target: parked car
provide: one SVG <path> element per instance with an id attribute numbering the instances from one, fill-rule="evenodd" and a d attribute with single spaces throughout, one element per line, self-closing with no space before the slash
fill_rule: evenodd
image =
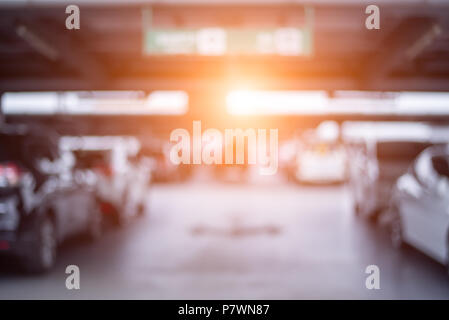
<path id="1" fill-rule="evenodd" d="M 394 246 L 399 247 L 404 243 L 409 244 L 438 261 L 449 266 L 449 145 L 445 146 L 434 146 L 427 149 L 420 154 L 405 174 L 398 179 L 393 192 L 390 227 L 391 238 Z"/>
<path id="2" fill-rule="evenodd" d="M 339 143 L 319 142 L 318 141 L 314 143 L 309 142 L 302 145 L 296 157 L 295 176 L 297 181 L 305 183 L 327 184 L 334 183 L 340 183 L 346 181 L 346 153 L 343 145 Z"/>
<path id="3" fill-rule="evenodd" d="M 339 135 L 339 128 L 337 124 L 332 122 L 322 122 L 316 129 L 307 131 L 303 133 L 298 142 L 298 146 L 296 149 L 296 154 L 294 158 L 293 175 L 296 181 L 303 183 L 322 184 L 341 183 L 345 181 L 347 177 L 347 164 L 346 151 L 343 144 L 340 140 Z"/>
<path id="4" fill-rule="evenodd" d="M 349 184 L 352 195 L 353 205 L 354 211 L 356 215 L 375 220 L 389 205 L 391 193 L 397 179 L 405 172 L 416 156 L 426 148 L 433 144 L 429 142 L 403 140 L 386 141 L 365 140 L 348 147 L 349 165 Z"/>
<path id="5" fill-rule="evenodd" d="M 102 220 L 96 197 L 92 189 L 74 179 L 75 173 L 68 158 L 59 152 L 56 139 L 51 133 L 44 137 L 38 132 L 34 132 L 26 128 L 8 127 L 3 126 L 0 135 L 0 253 L 16 256 L 26 270 L 33 272 L 42 272 L 50 269 L 55 263 L 58 245 L 68 237 L 80 234 L 85 234 L 91 239 L 97 238 L 101 233 Z"/>
<path id="6" fill-rule="evenodd" d="M 136 140 L 131 138 L 117 137 L 83 137 L 82 139 L 65 137 L 64 144 L 66 149 L 71 150 L 75 156 L 77 167 L 92 171 L 95 175 L 95 188 L 97 196 L 101 203 L 101 209 L 104 215 L 112 216 L 118 225 L 123 225 L 130 221 L 133 217 L 144 214 L 146 210 L 146 203 L 148 199 L 148 188 L 151 182 L 151 167 L 145 164 L 143 160 L 139 155 L 139 144 L 135 145 Z"/>

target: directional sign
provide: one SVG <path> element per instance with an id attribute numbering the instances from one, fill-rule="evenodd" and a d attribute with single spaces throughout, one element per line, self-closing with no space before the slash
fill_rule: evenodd
<path id="1" fill-rule="evenodd" d="M 186 55 L 203 55 L 218 56 L 216 55 L 262 54 L 292 56 L 311 55 L 312 51 L 312 21 L 300 28 L 292 27 L 287 27 L 268 29 L 251 29 L 225 28 L 217 27 L 190 29 L 168 29 L 153 27 L 148 21 L 144 19 L 144 33 L 143 50 L 145 54 L 152 55 L 165 55 L 169 54 Z M 150 15 L 147 12 L 144 17 Z"/>

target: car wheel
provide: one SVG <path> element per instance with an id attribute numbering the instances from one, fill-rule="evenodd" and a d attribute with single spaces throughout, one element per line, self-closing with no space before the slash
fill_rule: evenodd
<path id="1" fill-rule="evenodd" d="M 374 209 L 376 210 L 371 210 L 367 216 L 367 219 L 370 223 L 375 224 L 378 222 L 378 219 L 382 211 L 381 209 Z"/>
<path id="2" fill-rule="evenodd" d="M 144 216 L 146 213 L 146 208 L 145 204 L 142 203 L 138 205 L 137 212 L 137 216 L 140 217 Z"/>
<path id="3" fill-rule="evenodd" d="M 394 209 L 393 218 L 390 224 L 390 237 L 393 247 L 397 248 L 401 248 L 404 244 L 403 237 L 402 223 L 400 217 L 400 215 L 397 209 Z"/>
<path id="4" fill-rule="evenodd" d="M 37 223 L 36 234 L 36 241 L 34 242 L 34 246 L 29 255 L 23 261 L 25 269 L 29 272 L 36 273 L 41 273 L 49 270 L 54 266 L 56 258 L 57 247 L 56 230 L 54 222 L 50 216 L 46 215 Z"/>
<path id="5" fill-rule="evenodd" d="M 353 209 L 355 216 L 364 218 L 367 222 L 374 224 L 376 223 L 380 212 L 379 210 L 371 210 L 362 205 L 360 203 L 356 202 L 354 205 L 354 209 Z"/>
<path id="6" fill-rule="evenodd" d="M 355 202 L 353 205 L 353 211 L 355 216 L 360 216 L 360 206 L 359 204 Z"/>
<path id="7" fill-rule="evenodd" d="M 97 202 L 96 201 L 93 209 L 91 209 L 91 213 L 88 226 L 87 227 L 87 237 L 89 241 L 94 241 L 100 238 L 103 233 L 103 215 Z"/>
<path id="8" fill-rule="evenodd" d="M 130 204 L 129 204 L 122 206 L 122 208 L 117 212 L 116 221 L 116 225 L 119 227 L 124 227 L 128 225 L 131 221 L 132 216 L 135 215 L 135 211 L 132 209 Z"/>

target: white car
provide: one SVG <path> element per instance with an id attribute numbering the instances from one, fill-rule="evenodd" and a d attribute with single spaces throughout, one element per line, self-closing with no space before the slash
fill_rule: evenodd
<path id="1" fill-rule="evenodd" d="M 397 181 L 393 197 L 393 206 L 390 225 L 391 238 L 394 245 L 398 247 L 404 242 L 414 247 L 443 264 L 449 265 L 449 145 L 441 146 L 428 147 L 417 158 L 406 174 L 402 175 Z"/>
<path id="2" fill-rule="evenodd" d="M 151 179 L 151 170 L 150 165 L 143 162 L 137 157 L 140 146 L 137 140 L 131 137 L 101 137 L 87 136 L 85 137 L 64 137 L 62 144 L 63 148 L 70 151 L 74 154 L 77 163 L 84 168 L 88 168 L 92 170 L 96 177 L 96 189 L 103 213 L 107 215 L 112 214 L 119 225 L 125 225 L 128 221 L 135 216 L 144 214 L 146 210 L 146 204 L 148 196 L 148 190 Z"/>
<path id="3" fill-rule="evenodd" d="M 347 177 L 347 159 L 345 147 L 340 140 L 340 129 L 338 124 L 333 121 L 324 121 L 315 129 L 304 132 L 298 143 L 296 150 L 296 154 L 293 173 L 295 179 L 300 182 L 319 184 L 334 183 L 340 183 L 345 181 Z"/>
<path id="4" fill-rule="evenodd" d="M 351 190 L 354 212 L 358 216 L 375 221 L 379 217 L 381 217 L 390 204 L 392 191 L 398 178 L 406 172 L 410 165 L 421 152 L 434 144 L 429 142 L 409 140 L 362 140 L 355 144 L 348 145 L 349 166 L 349 186 Z"/>
<path id="5" fill-rule="evenodd" d="M 321 142 L 322 143 L 309 143 L 301 148 L 296 157 L 296 164 L 294 174 L 297 181 L 311 183 L 334 183 L 343 182 L 346 178 L 347 173 L 346 164 L 346 153 L 342 144 Z"/>

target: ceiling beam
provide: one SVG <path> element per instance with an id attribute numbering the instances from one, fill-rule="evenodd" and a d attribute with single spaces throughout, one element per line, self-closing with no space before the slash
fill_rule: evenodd
<path id="1" fill-rule="evenodd" d="M 99 81 L 106 79 L 106 74 L 102 65 L 93 57 L 88 53 L 82 50 L 82 46 L 69 34 L 63 35 L 53 30 L 47 30 L 48 27 L 38 23 L 21 21 L 16 24 L 15 30 L 18 36 L 22 39 L 39 54 L 48 60 L 51 64 L 61 63 L 65 66 L 70 68 L 89 84 L 93 81 Z"/>
<path id="2" fill-rule="evenodd" d="M 396 66 L 413 61 L 422 51 L 430 45 L 441 32 L 441 29 L 436 21 L 431 18 L 421 17 L 404 19 L 396 28 L 393 32 L 391 32 L 381 44 L 378 52 L 375 56 L 371 58 L 369 63 L 365 68 L 362 78 L 362 86 L 371 87 L 376 87 L 387 79 Z"/>

